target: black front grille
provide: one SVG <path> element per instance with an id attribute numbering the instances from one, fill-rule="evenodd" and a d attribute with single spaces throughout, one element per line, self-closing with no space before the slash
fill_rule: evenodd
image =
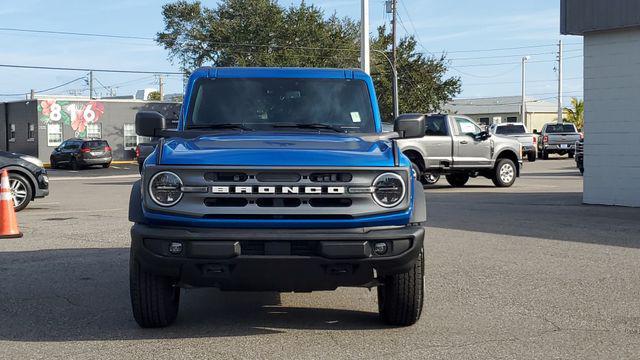
<path id="1" fill-rule="evenodd" d="M 240 241 L 241 253 L 242 255 L 265 256 L 263 255 L 308 256 L 316 256 L 317 242 L 309 241 Z"/>

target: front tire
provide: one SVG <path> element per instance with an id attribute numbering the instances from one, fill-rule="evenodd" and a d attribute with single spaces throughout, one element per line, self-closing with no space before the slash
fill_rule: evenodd
<path id="1" fill-rule="evenodd" d="M 446 175 L 446 179 L 449 184 L 454 187 L 462 187 L 467 183 L 469 179 L 469 175 L 465 174 L 454 174 L 450 175 Z"/>
<path id="2" fill-rule="evenodd" d="M 130 294 L 134 318 L 141 328 L 151 328 L 164 327 L 172 324 L 177 317 L 179 305 L 180 289 L 174 285 L 170 278 L 159 276 L 145 271 L 135 259 L 131 255 L 130 266 Z"/>
<path id="3" fill-rule="evenodd" d="M 9 173 L 9 184 L 15 211 L 18 212 L 22 210 L 28 206 L 33 197 L 33 190 L 29 182 L 26 178 L 19 174 L 15 173 Z"/>
<path id="4" fill-rule="evenodd" d="M 102 164 L 102 167 L 105 168 L 109 168 L 111 164 L 112 163 L 105 163 L 107 164 Z"/>
<path id="5" fill-rule="evenodd" d="M 515 165 L 513 161 L 509 159 L 503 158 L 498 161 L 494 169 L 494 174 L 492 178 L 493 183 L 498 187 L 508 187 L 512 186 L 516 179 L 517 171 Z"/>
<path id="6" fill-rule="evenodd" d="M 412 268 L 407 272 L 391 275 L 384 276 L 382 279 L 382 285 L 378 287 L 377 291 L 378 297 L 378 303 L 380 319 L 387 324 L 397 326 L 409 326 L 414 324 L 420 319 L 424 301 L 424 250 L 421 251 Z"/>
<path id="7" fill-rule="evenodd" d="M 422 179 L 423 184 L 428 185 L 433 185 L 437 183 L 438 182 L 440 178 L 440 174 L 426 173 L 424 173 Z"/>

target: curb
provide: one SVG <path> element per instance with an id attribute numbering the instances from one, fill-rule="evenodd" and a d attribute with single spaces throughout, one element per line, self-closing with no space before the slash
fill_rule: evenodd
<path id="1" fill-rule="evenodd" d="M 137 161 L 135 160 L 132 160 L 128 161 L 112 161 L 111 164 L 116 165 L 133 165 L 137 164 Z M 49 169 L 51 168 L 50 163 L 43 163 L 43 167 L 47 169 Z"/>

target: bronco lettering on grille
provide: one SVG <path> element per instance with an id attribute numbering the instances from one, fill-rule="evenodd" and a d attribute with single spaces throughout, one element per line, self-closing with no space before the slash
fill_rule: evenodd
<path id="1" fill-rule="evenodd" d="M 211 189 L 211 193 L 216 194 L 305 194 L 310 195 L 333 194 L 345 194 L 345 187 L 339 186 L 213 186 Z"/>

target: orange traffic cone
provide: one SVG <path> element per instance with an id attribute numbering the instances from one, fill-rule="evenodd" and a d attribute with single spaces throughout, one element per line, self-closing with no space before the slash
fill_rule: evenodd
<path id="1" fill-rule="evenodd" d="M 14 208 L 13 197 L 11 193 L 9 182 L 9 176 L 7 171 L 5 168 L 2 172 L 0 182 L 0 238 L 18 238 L 23 236 L 19 229 Z"/>

